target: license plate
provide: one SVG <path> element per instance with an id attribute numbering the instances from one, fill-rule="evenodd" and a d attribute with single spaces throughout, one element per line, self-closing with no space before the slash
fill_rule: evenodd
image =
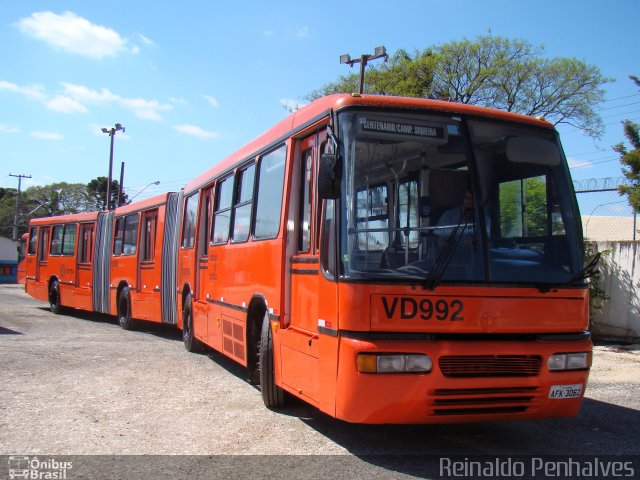
<path id="1" fill-rule="evenodd" d="M 579 398 L 582 392 L 583 384 L 575 384 L 573 385 L 555 385 L 550 388 L 549 394 L 549 398 L 554 399 L 562 399 Z"/>

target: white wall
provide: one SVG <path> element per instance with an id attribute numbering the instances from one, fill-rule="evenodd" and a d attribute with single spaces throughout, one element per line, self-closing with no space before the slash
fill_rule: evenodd
<path id="1" fill-rule="evenodd" d="M 640 341 L 640 242 L 622 241 L 624 242 L 598 242 L 599 251 L 610 250 L 609 255 L 603 255 L 598 269 L 602 273 L 599 281 L 600 287 L 609 295 L 610 299 L 602 302 L 602 309 L 592 312 L 593 323 L 592 328 L 595 338 L 629 341 Z"/>
<path id="2" fill-rule="evenodd" d="M 6 260 L 17 261 L 18 256 L 17 251 L 18 242 L 14 242 L 13 240 L 6 238 L 0 236 L 0 260 Z"/>

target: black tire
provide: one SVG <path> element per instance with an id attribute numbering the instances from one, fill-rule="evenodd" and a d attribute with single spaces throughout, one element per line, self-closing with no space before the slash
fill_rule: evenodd
<path id="1" fill-rule="evenodd" d="M 183 343 L 186 350 L 190 352 L 197 352 L 201 350 L 201 345 L 194 335 L 193 319 L 192 296 L 189 292 L 185 298 L 182 311 L 183 329 Z"/>
<path id="2" fill-rule="evenodd" d="M 277 408 L 285 405 L 285 394 L 284 390 L 275 384 L 274 365 L 273 342 L 271 327 L 267 312 L 264 318 L 262 324 L 259 353 L 260 387 L 264 404 L 270 408 Z"/>
<path id="3" fill-rule="evenodd" d="M 125 330 L 132 330 L 135 326 L 135 322 L 132 318 L 132 311 L 131 306 L 130 291 L 129 287 L 122 288 L 122 290 L 118 298 L 117 306 L 118 322 L 121 328 Z"/>
<path id="4" fill-rule="evenodd" d="M 55 279 L 51 284 L 49 291 L 49 297 L 50 309 L 52 313 L 56 314 L 60 314 L 62 311 L 59 282 Z"/>

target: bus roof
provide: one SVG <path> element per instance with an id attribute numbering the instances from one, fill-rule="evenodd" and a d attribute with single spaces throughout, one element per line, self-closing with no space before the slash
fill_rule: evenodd
<path id="1" fill-rule="evenodd" d="M 349 94 L 334 94 L 314 101 L 290 115 L 270 129 L 240 149 L 216 164 L 199 176 L 185 185 L 185 193 L 189 194 L 219 175 L 234 168 L 239 163 L 250 158 L 260 151 L 286 139 L 292 133 L 301 130 L 328 115 L 330 110 L 336 111 L 350 107 L 367 107 L 372 108 L 379 107 L 424 110 L 483 117 L 536 126 L 551 129 L 555 128 L 550 123 L 537 118 L 489 108 L 446 101 L 404 97 Z"/>
<path id="2" fill-rule="evenodd" d="M 119 207 L 115 211 L 116 216 L 130 213 L 138 211 L 143 210 L 156 206 L 161 205 L 166 203 L 168 196 L 171 192 L 161 194 L 135 202 Z"/>
<path id="3" fill-rule="evenodd" d="M 91 222 L 96 220 L 99 212 L 86 212 L 88 213 L 83 213 L 46 217 L 36 218 L 30 220 L 30 225 L 46 225 L 50 224 L 73 223 Z"/>

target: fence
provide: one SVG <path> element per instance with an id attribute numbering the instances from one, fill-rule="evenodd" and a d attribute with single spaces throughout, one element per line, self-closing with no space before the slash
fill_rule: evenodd
<path id="1" fill-rule="evenodd" d="M 574 183 L 582 217 L 583 233 L 586 241 L 594 242 L 599 252 L 604 252 L 599 268 L 600 274 L 598 284 L 609 299 L 595 301 L 596 308 L 591 310 L 592 331 L 596 339 L 630 342 L 640 341 L 640 238 L 638 219 L 638 212 L 633 212 L 626 197 L 619 194 L 617 187 L 623 183 L 624 179 L 607 178 L 586 180 Z"/>

